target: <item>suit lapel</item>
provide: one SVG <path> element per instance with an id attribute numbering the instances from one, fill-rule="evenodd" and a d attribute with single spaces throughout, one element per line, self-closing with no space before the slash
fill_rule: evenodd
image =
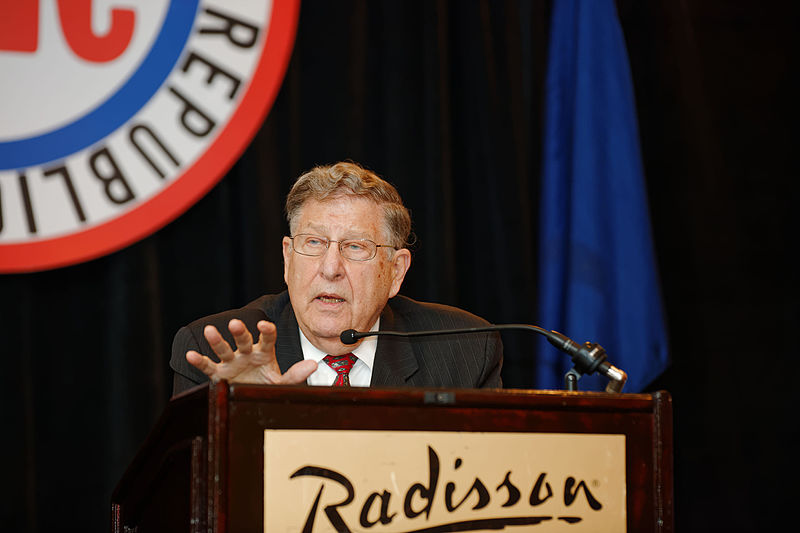
<path id="1" fill-rule="evenodd" d="M 418 370 L 418 363 L 413 351 L 411 344 L 407 338 L 397 337 L 381 336 L 378 340 L 371 383 L 372 387 L 381 387 L 404 386 L 409 378 Z M 389 302 L 381 314 L 380 329 L 385 330 L 406 331 L 406 326 L 402 318 L 394 313 Z"/>
<path id="2" fill-rule="evenodd" d="M 291 304 L 287 302 L 275 321 L 277 331 L 276 350 L 276 358 L 282 373 L 284 373 L 293 365 L 298 362 L 303 360 L 302 351 L 299 338 L 298 325 Z"/>

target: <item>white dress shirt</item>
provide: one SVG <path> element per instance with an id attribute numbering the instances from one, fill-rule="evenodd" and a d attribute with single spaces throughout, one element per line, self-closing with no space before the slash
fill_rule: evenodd
<path id="1" fill-rule="evenodd" d="M 363 338 L 360 344 L 351 351 L 358 358 L 349 374 L 350 385 L 358 387 L 369 387 L 371 379 L 377 345 L 377 336 Z M 327 354 L 313 346 L 300 329 L 300 341 L 304 359 L 310 359 L 318 362 L 318 368 L 307 380 L 307 385 L 322 386 L 332 386 L 338 374 L 322 360 Z M 378 331 L 380 319 L 379 318 L 369 331 Z"/>

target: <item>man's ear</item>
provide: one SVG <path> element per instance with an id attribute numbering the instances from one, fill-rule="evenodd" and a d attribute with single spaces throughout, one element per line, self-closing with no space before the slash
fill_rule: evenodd
<path id="1" fill-rule="evenodd" d="M 292 242 L 290 238 L 284 235 L 282 243 L 282 248 L 284 268 L 284 280 L 288 287 L 288 266 L 291 259 L 292 251 Z"/>
<path id="2" fill-rule="evenodd" d="M 398 293 L 411 264 L 411 253 L 407 248 L 403 248 L 395 251 L 392 263 L 392 283 L 389 298 L 393 297 Z"/>

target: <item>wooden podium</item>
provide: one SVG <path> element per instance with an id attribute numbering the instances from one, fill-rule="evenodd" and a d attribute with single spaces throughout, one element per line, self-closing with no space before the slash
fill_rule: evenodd
<path id="1" fill-rule="evenodd" d="M 116 532 L 271 532 L 264 519 L 271 514 L 280 519 L 294 512 L 277 498 L 300 484 L 299 475 L 316 491 L 319 508 L 303 502 L 296 531 L 473 531 L 505 528 L 509 531 L 589 531 L 595 514 L 586 504 L 597 498 L 610 511 L 609 504 L 597 495 L 611 485 L 614 476 L 582 476 L 579 457 L 571 458 L 571 441 L 597 449 L 596 439 L 611 438 L 621 451 L 599 455 L 620 464 L 622 528 L 629 531 L 673 531 L 672 436 L 671 398 L 665 391 L 651 395 L 509 390 L 504 391 L 242 386 L 223 382 L 193 389 L 173 398 L 112 494 L 112 530 Z M 407 452 L 380 459 L 374 468 L 359 445 L 347 447 L 350 464 L 363 465 L 377 472 L 388 464 L 402 475 L 404 454 L 427 473 L 414 483 L 386 483 L 366 500 L 362 489 L 346 487 L 349 480 L 331 481 L 342 468 L 321 468 L 319 458 L 279 479 L 276 492 L 265 479 L 265 454 L 272 435 L 289 436 L 290 449 L 310 434 L 315 443 L 324 437 L 382 438 L 402 444 Z M 487 473 L 463 472 L 483 461 L 458 452 L 455 461 L 440 448 L 439 436 L 461 444 L 468 453 L 489 445 L 491 459 L 503 463 Z M 361 509 L 361 525 L 356 517 L 338 525 L 335 517 L 347 507 L 331 497 L 350 489 L 352 505 Z M 515 445 L 525 455 L 528 443 L 545 446 L 531 456 L 535 466 L 521 464 L 510 454 Z M 447 514 L 463 495 L 461 508 L 469 519 L 432 522 L 437 512 Z M 494 507 L 506 517 L 487 519 L 477 513 Z M 562 501 L 562 485 L 564 503 L 580 502 L 556 512 L 545 509 Z M 551 457 L 569 466 L 555 467 L 540 458 Z M 282 456 L 269 464 L 284 467 L 289 459 Z M 408 516 L 415 527 L 397 525 Z M 523 480 L 524 470 L 531 470 L 530 481 Z"/>

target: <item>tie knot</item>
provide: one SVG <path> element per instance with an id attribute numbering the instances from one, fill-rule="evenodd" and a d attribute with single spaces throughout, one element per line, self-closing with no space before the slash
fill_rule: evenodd
<path id="1" fill-rule="evenodd" d="M 342 355 L 336 356 L 330 355 L 326 355 L 323 359 L 327 365 L 337 373 L 337 377 L 332 386 L 350 386 L 349 374 L 357 359 L 355 355 L 351 353 Z"/>

